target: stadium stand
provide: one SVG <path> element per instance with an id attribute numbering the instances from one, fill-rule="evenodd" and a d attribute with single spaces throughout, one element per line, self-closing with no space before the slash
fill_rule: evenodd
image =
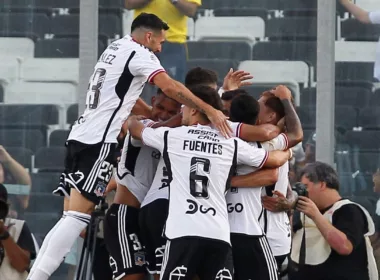
<path id="1" fill-rule="evenodd" d="M 32 183 L 30 202 L 25 217 L 34 233 L 42 239 L 59 218 L 62 207 L 62 199 L 51 195 L 52 188 L 57 185 L 59 175 L 63 168 L 64 146 L 70 127 L 78 117 L 77 91 L 79 76 L 79 0 L 2 0 L 0 6 L 0 101 L 0 142 L 16 160 L 31 171 Z M 293 92 L 304 130 L 305 143 L 315 130 L 316 114 L 317 20 L 316 15 L 317 1 L 289 0 L 204 0 L 198 16 L 188 21 L 188 68 L 199 66 L 216 70 L 220 83 L 230 68 L 248 70 L 254 77 L 254 85 L 246 88 L 249 93 L 258 98 L 262 92 L 280 83 L 288 85 Z M 377 42 L 380 36 L 380 25 L 364 25 L 352 18 L 338 4 L 337 9 L 336 52 L 336 64 L 335 115 L 336 127 L 342 129 L 345 140 L 337 140 L 335 159 L 343 188 L 343 194 L 349 196 L 372 191 L 371 175 L 380 165 L 380 90 L 373 78 L 373 63 L 375 59 Z M 110 41 L 128 33 L 130 18 L 123 6 L 123 0 L 99 0 L 99 30 L 98 53 L 102 52 Z M 374 0 L 356 0 L 357 4 L 368 10 L 379 9 Z"/>

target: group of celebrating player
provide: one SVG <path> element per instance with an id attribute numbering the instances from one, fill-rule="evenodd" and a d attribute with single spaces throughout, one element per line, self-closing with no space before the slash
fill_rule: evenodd
<path id="1" fill-rule="evenodd" d="M 278 196 L 285 197 L 288 189 L 288 162 L 292 155 L 290 148 L 302 141 L 303 134 L 300 122 L 293 106 L 291 92 L 284 85 L 263 93 L 258 101 L 239 88 L 251 76 L 243 71 L 227 73 L 225 86 L 217 92 L 217 77 L 213 71 L 200 68 L 190 69 L 184 85 L 168 77 L 154 53 L 160 51 L 168 26 L 153 14 L 140 14 L 132 24 L 132 34 L 112 43 L 101 56 L 90 79 L 85 111 L 74 124 L 68 138 L 64 172 L 61 176 L 60 184 L 55 193 L 65 196 L 64 215 L 47 235 L 28 278 L 32 280 L 47 280 L 61 263 L 79 235 L 88 225 L 94 206 L 101 201 L 113 175 L 117 183 L 115 198 L 106 215 L 104 223 L 104 237 L 110 256 L 110 266 L 116 279 L 143 279 L 147 269 L 156 279 L 181 280 L 198 278 L 202 280 L 221 279 L 278 279 L 279 269 L 290 251 L 291 237 L 289 219 L 285 208 L 264 207 L 266 203 L 275 201 Z M 146 82 L 154 83 L 159 89 L 152 99 L 152 108 L 138 98 Z M 114 175 L 114 157 L 119 141 L 124 142 L 117 170 Z"/>

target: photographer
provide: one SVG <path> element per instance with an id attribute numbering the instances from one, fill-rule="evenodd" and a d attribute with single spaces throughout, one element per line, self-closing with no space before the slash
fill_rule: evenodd
<path id="1" fill-rule="evenodd" d="M 298 184 L 296 191 L 299 195 L 296 208 L 301 214 L 294 215 L 293 226 L 294 233 L 289 270 L 289 280 L 299 279 L 318 280 L 371 280 L 378 279 L 377 270 L 369 238 L 374 232 L 374 224 L 368 212 L 362 207 L 346 199 L 342 199 L 339 193 L 339 187 L 338 176 L 332 167 L 324 163 L 316 162 L 305 166 L 301 173 L 301 180 L 302 184 Z"/>
<path id="2" fill-rule="evenodd" d="M 4 185 L 0 184 L 0 280 L 25 280 L 27 276 L 30 262 L 35 256 L 35 248 L 31 232 L 25 222 L 25 221 L 7 218 L 9 208 L 8 203 L 8 193 Z"/>

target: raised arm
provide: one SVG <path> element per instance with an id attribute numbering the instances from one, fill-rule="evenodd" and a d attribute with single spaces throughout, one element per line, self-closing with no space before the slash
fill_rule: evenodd
<path id="1" fill-rule="evenodd" d="M 276 183 L 278 179 L 278 170 L 277 168 L 275 169 L 266 169 L 260 170 L 243 175 L 240 175 L 232 177 L 231 182 L 231 186 L 236 187 L 261 187 L 267 185 L 271 185 Z"/>
<path id="2" fill-rule="evenodd" d="M 130 116 L 128 120 L 128 125 L 129 131 L 133 138 L 137 139 L 138 140 L 142 140 L 142 132 L 144 129 L 144 125 L 138 120 L 137 116 Z"/>
<path id="3" fill-rule="evenodd" d="M 284 151 L 272 151 L 268 152 L 268 157 L 266 161 L 264 162 L 263 167 L 272 168 L 277 168 L 281 166 L 287 162 L 292 157 L 292 153 L 291 150 L 288 150 Z"/>
<path id="4" fill-rule="evenodd" d="M 370 17 L 369 16 L 369 12 L 368 12 L 356 5 L 352 2 L 348 0 L 340 0 L 340 2 L 347 10 L 350 13 L 358 20 L 363 23 L 371 23 Z"/>
<path id="5" fill-rule="evenodd" d="M 174 80 L 168 76 L 166 72 L 162 72 L 154 76 L 153 80 L 154 84 L 160 88 L 166 95 L 175 100 L 183 104 L 196 109 L 203 113 L 207 115 L 208 118 L 215 126 L 224 136 L 228 137 L 232 131 L 227 121 L 227 117 L 220 111 L 215 109 L 211 106 L 207 104 L 197 97 L 189 90 L 182 84 Z"/>
<path id="6" fill-rule="evenodd" d="M 190 17 L 194 17 L 198 8 L 201 5 L 193 1 L 181 0 L 171 0 L 172 4 L 183 14 L 186 16 Z M 170 0 L 165 0 L 168 1 Z"/>
<path id="7" fill-rule="evenodd" d="M 285 114 L 286 133 L 288 140 L 288 148 L 295 146 L 303 140 L 303 132 L 301 123 L 299 118 L 291 101 L 292 96 L 290 90 L 286 86 L 280 85 L 275 88 L 275 89 L 271 91 L 274 95 L 280 99 L 283 105 Z"/>
<path id="8" fill-rule="evenodd" d="M 131 112 L 135 115 L 141 115 L 146 117 L 147 118 L 151 118 L 152 107 L 147 104 L 143 99 L 139 98 L 138 98 Z"/>
<path id="9" fill-rule="evenodd" d="M 125 8 L 129 10 L 138 9 L 142 8 L 148 4 L 152 0 L 125 0 Z"/>

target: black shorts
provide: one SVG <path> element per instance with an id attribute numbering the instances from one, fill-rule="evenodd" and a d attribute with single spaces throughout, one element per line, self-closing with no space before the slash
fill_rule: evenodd
<path id="1" fill-rule="evenodd" d="M 203 238 L 191 237 L 184 237 L 167 241 L 164 259 L 162 274 L 160 280 L 171 280 L 175 279 L 186 280 L 193 280 L 196 275 L 201 279 L 209 280 L 214 279 L 232 280 L 233 266 L 231 247 L 229 244 L 222 241 Z"/>
<path id="2" fill-rule="evenodd" d="M 53 191 L 53 194 L 69 197 L 70 195 L 70 188 L 74 188 L 82 194 L 86 198 L 97 205 L 101 199 L 112 176 L 113 172 L 113 168 L 115 161 L 115 157 L 116 143 L 101 143 L 92 145 L 88 145 L 77 141 L 70 140 L 66 144 L 65 169 L 60 178 L 60 182 L 58 188 Z"/>
<path id="3" fill-rule="evenodd" d="M 143 273 L 146 273 L 145 262 L 145 253 L 141 244 L 139 236 L 140 232 L 138 222 L 139 209 L 124 205 L 116 204 L 112 204 L 107 213 L 104 220 L 104 238 L 106 246 L 110 256 L 109 262 L 115 279 L 119 279 L 127 275 Z"/>
<path id="4" fill-rule="evenodd" d="M 270 248 L 266 236 L 248 236 L 250 235 L 231 233 L 231 239 L 232 249 L 235 279 L 236 280 L 246 280 L 250 279 L 265 280 L 278 280 L 278 273 L 277 264 Z"/>
<path id="5" fill-rule="evenodd" d="M 146 254 L 147 269 L 150 274 L 160 274 L 162 266 L 163 260 L 166 244 L 166 240 L 163 236 L 163 232 L 165 224 L 167 219 L 169 202 L 167 199 L 158 199 L 145 206 L 140 209 L 139 225 L 140 223 L 141 235 L 142 241 Z"/>

